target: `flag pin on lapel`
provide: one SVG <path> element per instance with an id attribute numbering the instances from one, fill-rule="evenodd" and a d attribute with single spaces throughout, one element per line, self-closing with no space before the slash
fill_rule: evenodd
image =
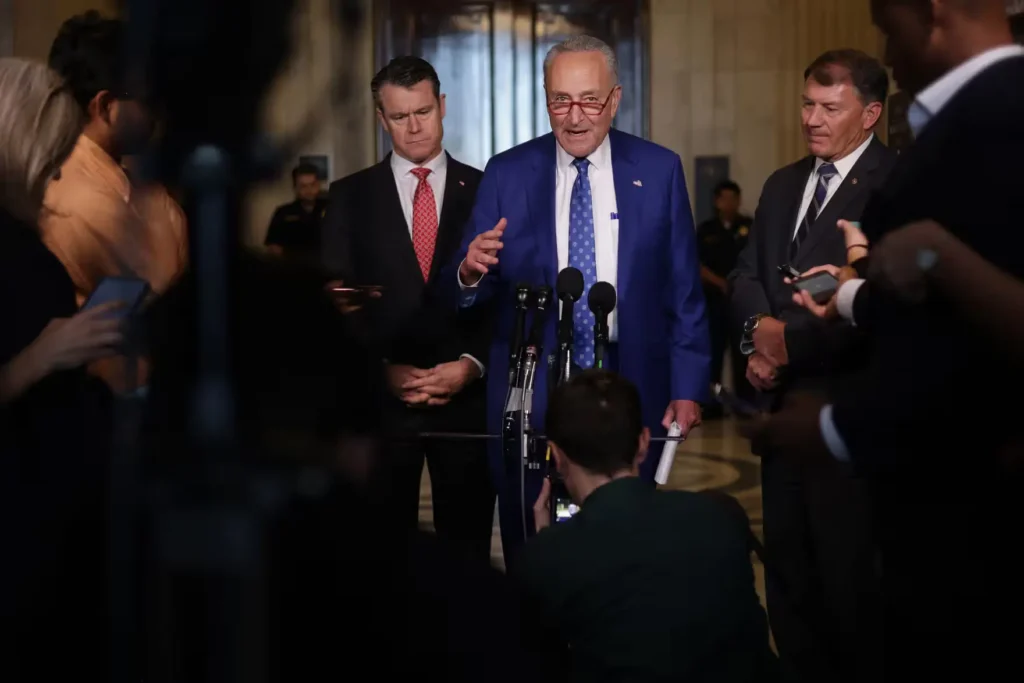
<path id="1" fill-rule="evenodd" d="M 461 181 L 458 181 L 460 186 L 465 186 L 465 182 L 460 180 Z"/>
<path id="2" fill-rule="evenodd" d="M 856 185 L 858 182 L 857 178 L 853 178 L 851 181 L 852 186 L 853 185 Z"/>
<path id="3" fill-rule="evenodd" d="M 635 180 L 634 179 L 633 184 L 638 187 L 642 187 L 642 182 L 639 180 Z"/>

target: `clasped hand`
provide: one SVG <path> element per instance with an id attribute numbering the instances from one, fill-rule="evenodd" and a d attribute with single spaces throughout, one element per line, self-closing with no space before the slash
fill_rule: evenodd
<path id="1" fill-rule="evenodd" d="M 441 406 L 446 404 L 469 384 L 480 376 L 479 368 L 468 357 L 460 360 L 442 363 L 432 368 L 418 368 L 407 365 L 397 365 L 389 366 L 389 379 L 393 392 L 404 402 L 409 405 L 426 406 Z"/>

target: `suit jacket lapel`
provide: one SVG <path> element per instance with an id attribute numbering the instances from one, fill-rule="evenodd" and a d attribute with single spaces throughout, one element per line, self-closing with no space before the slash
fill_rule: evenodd
<path id="1" fill-rule="evenodd" d="M 531 178 L 527 183 L 526 199 L 530 225 L 527 229 L 534 237 L 537 253 L 533 260 L 541 270 L 536 284 L 542 283 L 554 287 L 557 279 L 558 267 L 555 204 L 556 180 L 556 160 L 554 135 L 546 135 L 550 144 L 543 145 L 540 152 L 533 160 Z M 539 258 L 539 254 L 548 254 L 546 259 Z"/>
<path id="2" fill-rule="evenodd" d="M 467 183 L 471 180 L 467 173 L 467 167 L 456 161 L 446 152 L 448 159 L 444 194 L 442 199 L 440 219 L 430 273 L 431 281 L 446 263 L 446 257 L 453 252 L 461 241 L 464 225 L 459 222 L 458 217 L 468 215 L 465 204 L 470 198 Z"/>
<path id="3" fill-rule="evenodd" d="M 372 228 L 391 248 L 395 256 L 398 269 L 416 274 L 418 280 L 422 285 L 422 277 L 410 234 L 410 229 L 404 215 L 393 172 L 391 168 L 389 154 L 376 168 L 374 207 L 378 222 Z"/>
<path id="4" fill-rule="evenodd" d="M 614 129 L 609 132 L 610 138 L 616 205 L 618 217 L 617 295 L 620 302 L 627 300 L 631 274 L 630 269 L 634 261 L 633 256 L 641 222 L 641 208 L 645 195 L 645 189 L 640 181 L 640 175 L 637 160 L 629 146 L 627 137 L 619 134 Z"/>
<path id="5" fill-rule="evenodd" d="M 865 150 L 812 225 L 805 240 L 801 244 L 797 253 L 797 260 L 805 254 L 812 252 L 817 245 L 830 234 L 834 234 L 837 222 L 848 203 L 862 191 L 867 191 L 870 186 L 866 177 L 878 167 L 881 143 L 875 138 Z"/>
<path id="6" fill-rule="evenodd" d="M 782 226 L 783 234 L 776 242 L 777 252 L 772 267 L 789 263 L 789 251 L 790 245 L 795 235 L 797 221 L 803 219 L 800 209 L 808 178 L 814 168 L 814 157 L 810 156 L 804 159 L 797 167 L 790 181 L 792 188 L 790 195 L 792 198 L 785 214 L 786 219 Z"/>

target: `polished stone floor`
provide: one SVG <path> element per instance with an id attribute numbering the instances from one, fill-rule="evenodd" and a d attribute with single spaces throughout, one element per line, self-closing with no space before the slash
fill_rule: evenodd
<path id="1" fill-rule="evenodd" d="M 762 514 L 759 469 L 759 459 L 750 453 L 749 442 L 739 434 L 735 420 L 731 418 L 709 421 L 696 429 L 679 447 L 669 482 L 665 488 L 687 490 L 717 489 L 732 495 L 742 503 L 750 518 L 753 530 L 762 538 Z M 425 526 L 430 527 L 432 520 L 429 480 L 425 470 L 421 488 L 420 520 Z M 503 566 L 500 538 L 496 521 L 492 538 L 492 556 L 497 566 Z M 755 558 L 754 563 L 759 593 L 763 596 L 763 568 Z M 654 448 L 652 454 L 655 458 L 660 456 L 660 448 Z"/>

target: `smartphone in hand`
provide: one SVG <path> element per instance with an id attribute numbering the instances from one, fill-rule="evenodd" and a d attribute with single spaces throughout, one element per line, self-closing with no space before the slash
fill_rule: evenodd
<path id="1" fill-rule="evenodd" d="M 83 305 L 81 310 L 85 311 L 110 302 L 117 302 L 122 304 L 111 313 L 112 317 L 123 319 L 130 318 L 140 311 L 150 291 L 149 283 L 139 278 L 123 277 L 105 277 L 98 285 Z"/>
<path id="2" fill-rule="evenodd" d="M 835 294 L 838 288 L 839 284 L 838 280 L 830 273 L 822 271 L 812 275 L 794 280 L 791 285 L 795 291 L 806 291 L 816 303 L 821 304 L 827 303 Z"/>

